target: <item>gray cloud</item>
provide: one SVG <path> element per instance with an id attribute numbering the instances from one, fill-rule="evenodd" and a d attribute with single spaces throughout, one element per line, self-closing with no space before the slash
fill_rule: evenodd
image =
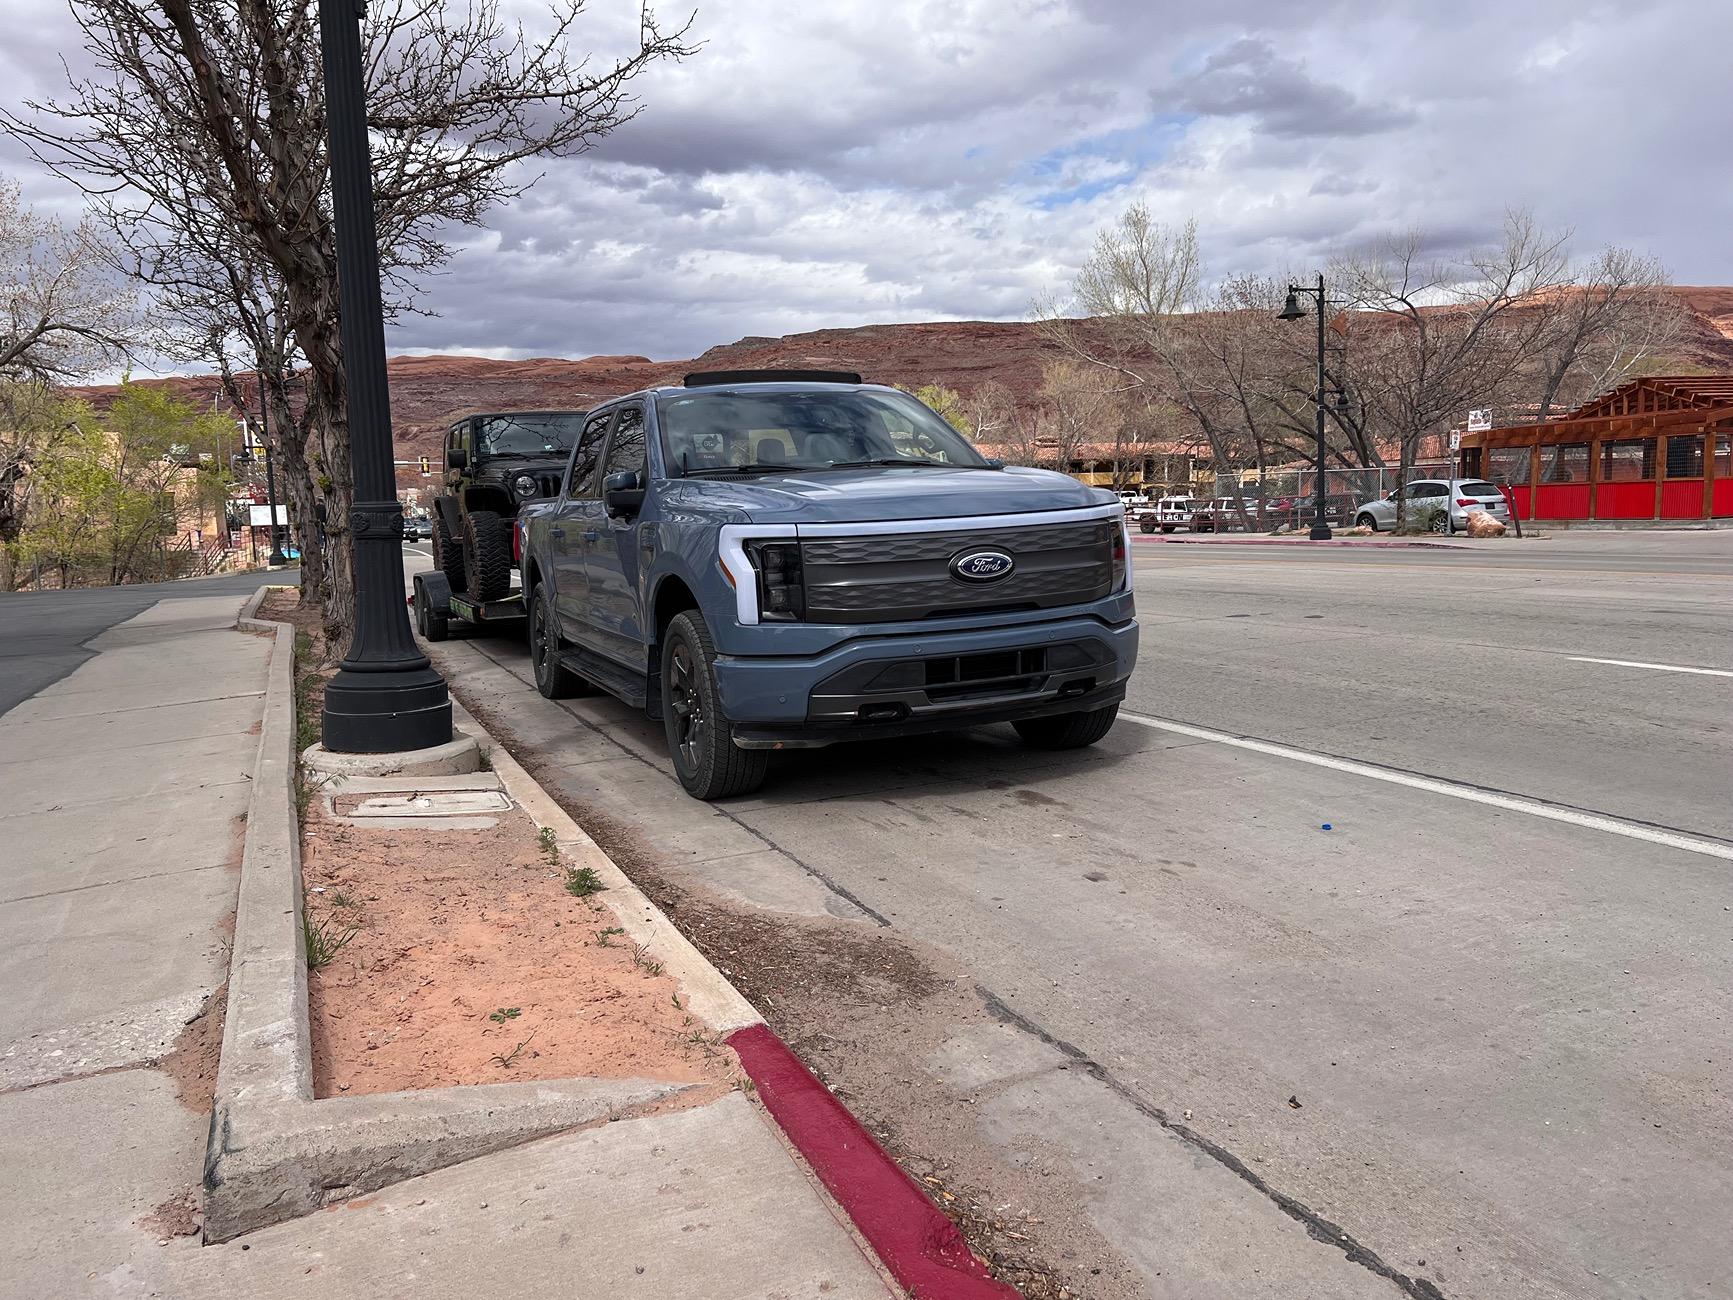
<path id="1" fill-rule="evenodd" d="M 1186 110 L 1207 115 L 1248 116 L 1259 130 L 1281 137 L 1354 137 L 1392 130 L 1415 122 L 1415 112 L 1392 105 L 1362 100 L 1340 86 L 1313 78 L 1301 61 L 1281 55 L 1271 40 L 1246 36 L 1210 54 L 1200 71 L 1179 84 L 1177 103 Z"/>

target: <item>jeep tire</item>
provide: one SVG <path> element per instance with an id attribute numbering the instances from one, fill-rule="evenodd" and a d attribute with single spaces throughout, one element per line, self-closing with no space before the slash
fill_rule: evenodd
<path id="1" fill-rule="evenodd" d="M 707 627 L 698 611 L 688 610 L 675 616 L 664 637 L 660 666 L 663 715 L 670 755 L 679 781 L 690 796 L 707 801 L 750 793 L 763 785 L 770 755 L 763 750 L 742 750 L 733 743 L 733 730 L 721 710 L 714 674 L 715 650 Z"/>
<path id="2" fill-rule="evenodd" d="M 436 507 L 433 513 L 433 524 L 432 535 L 434 564 L 446 577 L 452 591 L 463 591 L 467 589 L 463 552 L 457 540 L 450 535 L 446 528 L 443 516 Z"/>
<path id="3" fill-rule="evenodd" d="M 502 599 L 510 589 L 512 561 L 509 530 L 503 526 L 506 522 L 496 512 L 475 510 L 467 513 L 464 520 L 463 559 L 468 578 L 467 589 L 472 599 L 482 603 Z"/>
<path id="4" fill-rule="evenodd" d="M 1118 709 L 1117 702 L 1098 709 L 1041 717 L 1013 722 L 1013 726 L 1025 744 L 1033 748 L 1047 750 L 1065 750 L 1087 747 L 1102 739 L 1114 725 Z"/>

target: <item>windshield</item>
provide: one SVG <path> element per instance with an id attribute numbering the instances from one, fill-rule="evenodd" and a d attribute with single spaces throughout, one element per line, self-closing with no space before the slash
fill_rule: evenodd
<path id="1" fill-rule="evenodd" d="M 478 449 L 483 455 L 515 454 L 534 455 L 569 452 L 584 417 L 582 412 L 565 413 L 503 414 L 483 417 L 477 421 L 476 436 Z"/>
<path id="2" fill-rule="evenodd" d="M 806 470 L 869 464 L 945 465 L 983 467 L 988 463 L 948 424 L 916 399 L 895 391 L 719 391 L 660 397 L 656 402 L 666 463 L 672 475 L 710 470 L 792 468 Z"/>

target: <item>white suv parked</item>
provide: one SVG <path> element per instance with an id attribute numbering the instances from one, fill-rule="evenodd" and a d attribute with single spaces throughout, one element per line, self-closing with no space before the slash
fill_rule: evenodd
<path id="1" fill-rule="evenodd" d="M 1468 513 L 1480 509 L 1506 525 L 1510 523 L 1509 509 L 1503 493 L 1493 484 L 1484 480 L 1419 480 L 1392 491 L 1384 497 L 1364 504 L 1356 511 L 1355 524 L 1379 531 L 1396 528 L 1398 500 L 1403 500 L 1403 513 L 1409 519 L 1432 515 L 1432 532 L 1451 533 L 1466 528 Z"/>
<path id="2" fill-rule="evenodd" d="M 1152 534 L 1159 528 L 1163 533 L 1173 533 L 1177 528 L 1190 526 L 1193 515 L 1204 504 L 1198 500 L 1184 496 L 1170 496 L 1160 498 L 1150 507 L 1133 513 L 1142 534 Z"/>

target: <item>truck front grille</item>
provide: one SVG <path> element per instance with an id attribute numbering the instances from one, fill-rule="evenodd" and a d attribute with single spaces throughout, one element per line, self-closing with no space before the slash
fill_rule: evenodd
<path id="1" fill-rule="evenodd" d="M 1111 591 L 1113 538 L 1120 524 L 1111 520 L 962 532 L 896 533 L 801 541 L 808 622 L 840 624 L 904 621 L 996 611 L 1054 608 L 1100 600 Z M 992 582 L 968 583 L 951 574 L 952 558 L 979 549 L 998 549 L 1012 556 L 1015 566 L 1008 576 Z"/>

